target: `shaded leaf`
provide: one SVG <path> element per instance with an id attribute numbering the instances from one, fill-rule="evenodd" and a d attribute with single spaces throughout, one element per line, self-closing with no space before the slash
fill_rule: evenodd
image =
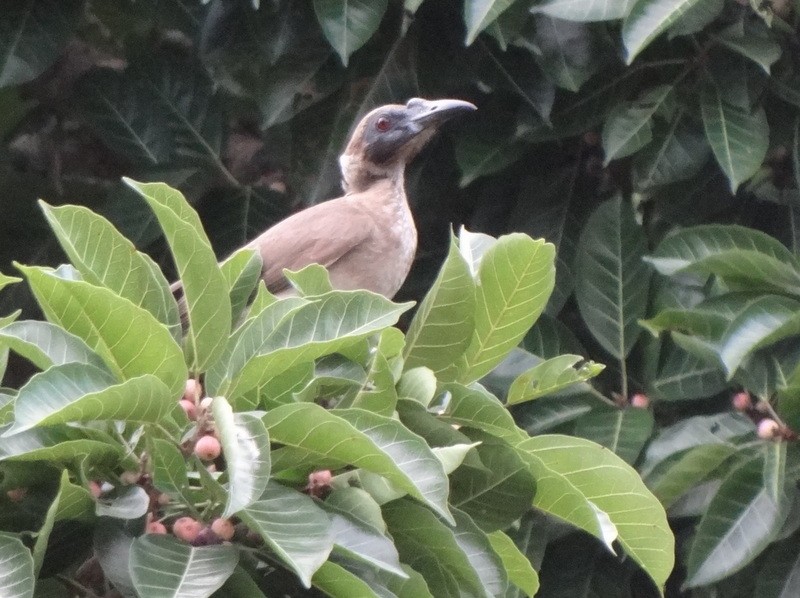
<path id="1" fill-rule="evenodd" d="M 31 553 L 21 540 L 10 534 L 0 533 L 0 572 L 0 593 L 9 598 L 32 598 L 34 594 L 34 563 Z"/>
<path id="2" fill-rule="evenodd" d="M 487 535 L 492 547 L 502 561 L 510 582 L 523 591 L 528 598 L 533 598 L 539 588 L 539 578 L 531 563 L 508 536 L 501 531 L 496 531 Z"/>
<path id="3" fill-rule="evenodd" d="M 605 366 L 589 361 L 583 363 L 577 368 L 573 367 L 579 362 L 584 361 L 581 356 L 567 354 L 545 360 L 515 379 L 509 388 L 506 402 L 509 406 L 532 400 L 564 390 L 578 383 L 586 381 L 596 376 L 603 370 Z"/>
<path id="4" fill-rule="evenodd" d="M 621 19 L 627 15 L 635 0 L 620 0 L 612 2 L 587 2 L 579 0 L 544 0 L 530 8 L 534 12 L 541 12 L 557 18 L 576 21 L 592 22 Z"/>
<path id="5" fill-rule="evenodd" d="M 652 414 L 647 409 L 637 408 L 596 410 L 579 418 L 576 422 L 574 434 L 593 441 L 611 450 L 627 463 L 633 465 L 651 434 L 655 423 Z"/>
<path id="6" fill-rule="evenodd" d="M 629 65 L 636 56 L 660 34 L 676 22 L 689 10 L 699 2 L 699 0 L 635 0 L 632 5 L 622 28 L 622 38 L 627 51 L 627 61 Z"/>
<path id="7" fill-rule="evenodd" d="M 68 332 L 59 326 L 47 322 L 32 320 L 25 320 L 12 323 L 0 329 L 0 342 L 8 346 L 16 352 L 28 359 L 42 371 L 56 365 L 62 365 L 66 363 L 82 363 L 102 369 L 106 369 L 104 362 L 95 352 L 90 349 L 82 339 Z"/>
<path id="8" fill-rule="evenodd" d="M 515 0 L 465 0 L 463 17 L 466 28 L 466 45 L 471 45 L 476 39 L 478 34 L 485 29 L 500 16 L 500 14 L 513 4 Z"/>
<path id="9" fill-rule="evenodd" d="M 375 32 L 379 25 L 388 5 L 388 0 L 314 0 L 314 8 L 319 22 L 325 36 L 340 57 L 343 64 L 347 66 L 350 55 L 366 43 Z"/>

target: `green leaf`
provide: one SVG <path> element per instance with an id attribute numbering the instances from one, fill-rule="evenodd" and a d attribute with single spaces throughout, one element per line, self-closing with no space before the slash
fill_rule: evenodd
<path id="1" fill-rule="evenodd" d="M 270 440 L 265 425 L 257 416 L 247 413 L 234 414 L 230 405 L 224 397 L 215 397 L 212 403 L 212 411 L 216 428 L 227 466 L 228 482 L 228 499 L 221 517 L 229 517 L 258 499 L 266 489 L 271 469 L 270 450 Z"/>
<path id="2" fill-rule="evenodd" d="M 466 28 L 466 37 L 465 44 L 469 46 L 474 42 L 478 34 L 485 29 L 500 16 L 500 14 L 513 4 L 515 0 L 465 0 L 463 17 Z"/>
<path id="3" fill-rule="evenodd" d="M 179 499 L 186 504 L 193 503 L 188 497 L 189 481 L 187 473 L 187 464 L 184 456 L 173 442 L 161 439 L 154 438 L 150 456 L 153 464 L 153 484 L 159 490 Z"/>
<path id="4" fill-rule="evenodd" d="M 625 409 L 609 409 L 595 410 L 577 419 L 574 434 L 595 442 L 611 450 L 627 463 L 633 465 L 636 461 L 642 449 L 650 437 L 654 426 L 654 418 L 648 409 L 634 408 Z"/>
<path id="5" fill-rule="evenodd" d="M 449 251 L 436 279 L 417 310 L 406 334 L 406 345 L 403 353 L 406 369 L 425 366 L 438 373 L 452 365 L 464 352 L 471 340 L 474 329 L 475 311 L 475 285 L 467 263 L 460 253 L 456 240 L 451 236 Z"/>
<path id="6" fill-rule="evenodd" d="M 782 51 L 780 44 L 775 40 L 772 33 L 763 20 L 753 19 L 742 19 L 729 26 L 714 37 L 727 48 L 755 62 L 768 74 L 770 73 L 770 66 L 781 57 Z"/>
<path id="7" fill-rule="evenodd" d="M 6 598 L 34 598 L 34 564 L 32 554 L 20 539 L 10 534 L 0 532 L 0 562 L 2 566 L 0 570 L 0 593 Z"/>
<path id="8" fill-rule="evenodd" d="M 624 359 L 629 354 L 641 331 L 638 320 L 644 317 L 647 304 L 651 271 L 642 259 L 647 249 L 647 243 L 642 229 L 636 222 L 632 208 L 618 197 L 602 204 L 591 214 L 581 234 L 576 259 L 577 280 L 576 297 L 580 313 L 591 333 L 604 349 L 617 359 Z"/>
<path id="9" fill-rule="evenodd" d="M 689 10 L 701 0 L 635 0 L 625 21 L 622 28 L 622 38 L 627 51 L 627 63 L 631 64 L 636 56 L 660 34 L 676 22 Z"/>
<path id="10" fill-rule="evenodd" d="M 32 320 L 25 320 L 12 323 L 0 329 L 0 343 L 4 344 L 28 359 L 42 371 L 56 365 L 62 365 L 68 363 L 81 363 L 102 369 L 106 369 L 103 360 L 78 337 L 71 334 L 59 326 L 47 322 Z"/>
<path id="11" fill-rule="evenodd" d="M 123 448 L 105 435 L 95 431 L 83 430 L 68 426 L 54 426 L 46 428 L 35 429 L 20 433 L 4 439 L 0 446 L 0 460 L 31 461 L 49 461 L 68 464 L 76 460 L 92 463 L 101 462 L 116 463 L 123 455 Z M 7 432 L 10 426 L 0 427 L 0 434 Z"/>
<path id="12" fill-rule="evenodd" d="M 409 308 L 411 304 L 395 304 L 379 295 L 363 291 L 333 291 L 309 301 L 296 300 L 292 303 L 283 300 L 272 305 L 253 318 L 237 338 L 224 367 L 226 371 L 213 378 L 209 387 L 216 394 L 223 394 L 232 400 L 250 390 L 265 385 L 271 378 L 300 363 L 339 351 L 395 323 L 401 314 Z"/>
<path id="13" fill-rule="evenodd" d="M 167 239 L 182 283 L 190 327 L 187 338 L 193 360 L 192 371 L 203 371 L 220 356 L 224 349 L 231 330 L 231 305 L 228 287 L 198 216 L 180 192 L 162 183 L 141 183 L 125 178 L 126 183 L 144 198 L 156 215 Z"/>
<path id="14" fill-rule="evenodd" d="M 524 234 L 514 233 L 502 237 L 486 251 L 481 260 L 477 277 L 475 328 L 471 341 L 460 363 L 459 381 L 467 383 L 478 379 L 493 369 L 521 340 L 543 310 L 552 291 L 555 279 L 554 264 L 555 248 L 542 240 L 534 240 Z"/>
<path id="15" fill-rule="evenodd" d="M 347 66 L 349 57 L 369 40 L 378 28 L 388 5 L 388 0 L 314 0 L 314 8 L 319 23 L 326 38 L 342 60 L 343 65 Z"/>
<path id="16" fill-rule="evenodd" d="M 684 229 L 666 237 L 646 260 L 662 274 L 670 276 L 684 272 L 714 274 L 729 281 L 745 285 L 761 291 L 765 286 L 770 289 L 778 289 L 789 294 L 800 295 L 800 261 L 779 241 L 758 230 L 738 225 L 702 225 Z"/>
<path id="17" fill-rule="evenodd" d="M 439 415 L 451 423 L 481 430 L 499 438 L 513 441 L 524 438 L 525 434 L 516 425 L 513 418 L 503 404 L 493 395 L 477 383 L 467 386 L 454 383 L 441 386 L 440 390 L 444 393 L 445 399 L 443 407 Z"/>
<path id="18" fill-rule="evenodd" d="M 508 574 L 509 581 L 523 592 L 529 598 L 533 598 L 539 588 L 539 580 L 538 575 L 527 558 L 507 535 L 501 531 L 496 531 L 487 535 L 493 549 L 500 558 Z"/>
<path id="19" fill-rule="evenodd" d="M 416 401 L 425 407 L 429 406 L 433 399 L 436 391 L 437 383 L 437 379 L 435 375 L 429 368 L 423 367 L 417 367 L 415 368 L 407 369 L 402 375 L 397 385 L 397 392 L 400 399 L 408 399 Z"/>
<path id="20" fill-rule="evenodd" d="M 700 521 L 687 560 L 687 587 L 693 587 L 710 584 L 730 575 L 745 566 L 763 550 L 776 536 L 787 515 L 786 500 L 775 501 L 765 483 L 765 460 L 763 456 L 757 456 L 744 462 L 728 474 Z M 785 449 L 785 445 L 775 444 L 774 450 Z M 782 474 L 775 484 L 783 486 Z"/>
<path id="21" fill-rule="evenodd" d="M 585 24 L 553 18 L 542 13 L 534 16 L 535 30 L 532 42 L 536 48 L 534 55 L 542 69 L 558 87 L 574 92 L 578 91 L 583 85 L 601 66 L 592 29 Z"/>
<path id="22" fill-rule="evenodd" d="M 729 180 L 732 192 L 736 192 L 740 184 L 756 173 L 765 158 L 769 143 L 769 127 L 764 108 L 760 106 L 752 111 L 726 102 L 717 88 L 705 90 L 702 95 L 701 110 L 706 136 L 718 163 Z"/>
<path id="23" fill-rule="evenodd" d="M 319 264 L 310 264 L 298 271 L 284 270 L 284 274 L 289 281 L 298 291 L 303 297 L 321 295 L 333 290 L 329 275 L 326 269 Z"/>
<path id="24" fill-rule="evenodd" d="M 450 517 L 447 505 L 448 481 L 441 464 L 422 438 L 411 432 L 396 420 L 357 409 L 330 412 L 314 404 L 305 403 L 278 407 L 268 412 L 263 418 L 273 442 L 300 449 L 314 457 L 333 458 L 340 462 L 350 464 L 384 477 L 393 484 L 429 506 L 449 521 Z"/>
<path id="25" fill-rule="evenodd" d="M 478 178 L 499 172 L 518 160 L 523 154 L 527 146 L 513 133 L 506 133 L 495 130 L 490 137 L 471 131 L 462 132 L 456 139 L 455 156 L 461 172 L 459 187 L 466 187 Z"/>
<path id="26" fill-rule="evenodd" d="M 773 295 L 764 295 L 749 302 L 743 310 L 739 311 L 729 324 L 721 341 L 720 358 L 730 378 L 750 355 L 756 350 L 768 346 L 786 338 L 800 335 L 800 302 L 784 297 Z"/>
<path id="27" fill-rule="evenodd" d="M 49 0 L 41 1 L 27 0 L 6 6 L 0 28 L 0 88 L 18 85 L 32 80 L 41 74 L 56 61 L 73 35 L 80 19 L 82 11 L 82 2 L 78 0 Z"/>
<path id="28" fill-rule="evenodd" d="M 108 148 L 137 164 L 150 165 L 165 164 L 174 154 L 174 140 L 168 128 L 168 121 L 162 110 L 152 110 L 152 95 L 138 81 L 127 73 L 123 73 L 110 69 L 98 69 L 91 72 L 79 80 L 74 98 L 76 106 L 82 117 Z"/>
<path id="29" fill-rule="evenodd" d="M 233 572 L 239 560 L 239 553 L 235 547 L 222 545 L 195 547 L 183 543 L 168 535 L 146 534 L 135 539 L 130 550 L 130 570 L 135 589 L 141 596 L 179 596 L 187 598 L 205 598 L 221 587 L 226 580 Z"/>
<path id="30" fill-rule="evenodd" d="M 470 438 L 481 443 L 475 448 L 480 459 L 481 468 L 466 465 L 457 469 L 451 476 L 451 504 L 469 515 L 481 529 L 488 532 L 507 528 L 530 510 L 536 488 L 536 483 L 527 465 L 507 442 L 486 434 L 477 434 L 472 432 Z"/>
<path id="31" fill-rule="evenodd" d="M 75 363 L 70 363 L 53 367 L 32 377 L 20 391 L 15 402 L 15 420 L 9 436 L 37 426 L 53 425 L 70 422 L 87 422 L 99 420 L 116 420 L 155 423 L 161 422 L 175 409 L 175 402 L 167 387 L 155 376 L 145 374 L 118 384 L 110 374 L 93 366 Z"/>
<path id="32" fill-rule="evenodd" d="M 462 547 L 456 539 L 459 529 L 451 529 L 440 521 L 431 511 L 410 501 L 400 499 L 383 506 L 384 517 L 403 561 L 422 574 L 434 596 L 444 598 L 460 596 L 487 596 L 482 580 Z"/>
<path id="33" fill-rule="evenodd" d="M 549 359 L 567 353 L 582 355 L 586 355 L 586 350 L 567 326 L 553 316 L 543 313 L 535 324 L 526 335 L 523 341 L 523 348 L 534 355 L 543 359 Z"/>
<path id="34" fill-rule="evenodd" d="M 733 445 L 725 444 L 705 444 L 696 446 L 665 460 L 645 479 L 654 494 L 667 509 L 671 506 L 687 492 L 705 480 L 730 457 L 735 454 L 737 449 Z"/>
<path id="35" fill-rule="evenodd" d="M 256 582 L 246 570 L 238 565 L 234 570 L 233 574 L 228 578 L 218 592 L 218 598 L 266 598 L 265 594 L 262 592 Z"/>
<path id="36" fill-rule="evenodd" d="M 281 561 L 297 574 L 304 586 L 310 587 L 312 576 L 328 558 L 334 542 L 330 522 L 325 512 L 318 507 L 311 498 L 275 483 L 270 483 L 261 498 L 239 513 L 242 520 L 253 530 L 258 532 Z"/>
<path id="37" fill-rule="evenodd" d="M 457 510 L 453 510 L 456 523 L 454 530 L 456 542 L 467 557 L 470 563 L 480 579 L 487 596 L 499 596 L 507 589 L 508 581 L 507 574 L 499 557 L 494 550 L 486 534 L 478 528 L 468 515 Z"/>
<path id="38" fill-rule="evenodd" d="M 761 598 L 788 598 L 800 592 L 800 578 L 798 574 L 800 570 L 800 549 L 795 535 L 770 546 L 764 554 L 764 565 L 758 573 L 756 581 L 755 595 Z"/>
<path id="39" fill-rule="evenodd" d="M 243 312 L 248 301 L 254 293 L 262 271 L 262 259 L 260 253 L 248 248 L 242 248 L 234 253 L 219 266 L 228 286 L 231 304 L 232 324 L 235 325 L 238 319 Z"/>
<path id="40" fill-rule="evenodd" d="M 311 581 L 315 587 L 321 590 L 328 596 L 357 596 L 360 598 L 379 598 L 379 594 L 372 590 L 368 584 L 363 580 L 343 567 L 331 561 L 327 561 L 315 572 Z"/>
<path id="41" fill-rule="evenodd" d="M 605 165 L 612 160 L 631 155 L 652 141 L 652 120 L 655 114 L 666 107 L 673 97 L 673 85 L 660 85 L 649 89 L 633 102 L 627 102 L 616 107 L 610 112 L 603 126 L 602 137 L 603 146 L 605 153 Z"/>
<path id="42" fill-rule="evenodd" d="M 81 206 L 52 206 L 40 201 L 40 205 L 50 226 L 73 265 L 78 269 L 84 281 L 99 286 L 104 286 L 120 296 L 145 309 L 168 327 L 175 338 L 180 338 L 180 322 L 177 305 L 169 289 L 169 285 L 158 267 L 149 256 L 135 250 L 133 244 L 119 233 L 106 219 Z M 104 251 L 98 251 L 98 247 L 102 247 Z"/>
<path id="43" fill-rule="evenodd" d="M 532 400 L 564 390 L 575 384 L 586 381 L 596 376 L 606 367 L 588 360 L 576 369 L 575 364 L 584 360 L 581 356 L 568 354 L 545 360 L 516 378 L 509 388 L 506 402 L 509 406 Z"/>
<path id="44" fill-rule="evenodd" d="M 531 8 L 531 12 L 541 12 L 552 17 L 573 21 L 592 22 L 621 19 L 627 15 L 634 0 L 619 0 L 612 2 L 584 2 L 573 0 L 544 0 Z"/>
<path id="45" fill-rule="evenodd" d="M 666 351 L 664 362 L 657 374 L 649 383 L 648 392 L 659 400 L 676 401 L 710 397 L 723 390 L 727 385 L 724 374 L 716 364 L 708 362 L 676 346 L 670 346 Z"/>
<path id="46" fill-rule="evenodd" d="M 150 502 L 150 498 L 146 490 L 142 487 L 138 485 L 133 485 L 129 486 L 123 486 L 115 488 L 110 495 L 104 495 L 96 504 L 96 514 L 100 517 L 108 517 L 118 519 L 133 520 L 141 518 L 147 513 Z"/>
<path id="47" fill-rule="evenodd" d="M 7 286 L 21 281 L 21 279 L 17 277 L 8 276 L 0 273 L 0 290 Z"/>
<path id="48" fill-rule="evenodd" d="M 322 504 L 331 519 L 331 529 L 336 545 L 334 551 L 346 557 L 364 561 L 380 569 L 402 577 L 407 577 L 401 566 L 398 553 L 391 539 L 384 532 L 366 524 L 347 513 L 343 513 L 335 508 L 331 508 L 326 502 Z"/>
<path id="49" fill-rule="evenodd" d="M 652 579 L 658 588 L 663 587 L 674 565 L 674 539 L 669 527 L 663 507 L 645 486 L 637 473 L 614 454 L 587 440 L 557 435 L 542 435 L 521 442 L 515 446 L 523 457 L 528 456 L 538 460 L 547 468 L 566 482 L 573 491 L 577 491 L 608 517 L 618 533 L 617 539 L 625 551 Z M 533 503 L 541 508 L 540 493 L 558 491 L 558 487 L 547 489 L 549 481 L 534 473 L 537 478 L 537 494 Z M 567 514 L 566 520 L 575 524 L 573 516 L 563 510 L 566 505 L 558 505 L 559 509 Z M 549 513 L 559 498 L 555 492 L 551 496 Z"/>
<path id="50" fill-rule="evenodd" d="M 655 141 L 636 154 L 634 164 L 634 181 L 636 189 L 647 190 L 671 183 L 689 179 L 701 171 L 711 153 L 705 135 L 695 127 L 683 123 L 677 116 L 669 129 L 663 131 L 655 127 Z"/>
<path id="51" fill-rule="evenodd" d="M 27 279 L 36 298 L 49 320 L 85 341 L 88 346 L 102 357 L 106 365 L 119 376 L 128 379 L 148 374 L 155 376 L 166 384 L 173 396 L 182 394 L 187 376 L 186 367 L 180 350 L 168 330 L 147 311 L 118 296 L 108 289 L 94 286 L 82 281 L 66 280 L 42 269 L 19 266 Z M 148 351 L 142 351 L 142 347 L 147 347 Z"/>

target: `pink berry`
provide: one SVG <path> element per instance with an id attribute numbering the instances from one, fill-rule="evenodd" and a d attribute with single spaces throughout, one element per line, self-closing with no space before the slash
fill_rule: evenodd
<path id="1" fill-rule="evenodd" d="M 172 529 L 174 535 L 178 538 L 187 542 L 191 542 L 195 540 L 202 530 L 203 526 L 201 523 L 190 517 L 181 517 L 174 522 Z"/>
<path id="2" fill-rule="evenodd" d="M 89 490 L 94 498 L 99 498 L 102 494 L 102 488 L 100 483 L 96 481 L 89 481 Z"/>
<path id="3" fill-rule="evenodd" d="M 635 393 L 631 398 L 631 406 L 638 408 L 647 408 L 649 405 L 649 398 L 645 394 L 641 393 Z"/>
<path id="4" fill-rule="evenodd" d="M 235 530 L 234 526 L 229 519 L 219 518 L 213 521 L 211 525 L 211 529 L 221 540 L 230 540 L 233 538 Z"/>
<path id="5" fill-rule="evenodd" d="M 184 392 L 183 399 L 195 403 L 198 398 L 202 396 L 202 386 L 197 380 L 193 379 L 188 379 L 186 383 Z"/>
<path id="6" fill-rule="evenodd" d="M 735 394 L 732 398 L 732 404 L 735 409 L 739 411 L 746 411 L 752 408 L 752 401 L 749 393 L 745 391 L 742 391 Z"/>
<path id="7" fill-rule="evenodd" d="M 167 534 L 167 530 L 163 523 L 157 521 L 153 521 L 148 523 L 146 527 L 146 533 L 151 534 Z"/>
<path id="8" fill-rule="evenodd" d="M 760 439 L 774 439 L 780 435 L 780 425 L 775 421 L 769 418 L 764 418 L 758 424 L 757 433 Z"/>
<path id="9" fill-rule="evenodd" d="M 194 421 L 197 419 L 197 410 L 196 406 L 194 402 L 186 399 L 180 399 L 179 404 L 186 414 L 189 420 Z"/>
<path id="10" fill-rule="evenodd" d="M 20 487 L 11 489 L 6 492 L 8 498 L 11 502 L 18 503 L 22 501 L 27 495 L 28 489 L 24 487 Z"/>
<path id="11" fill-rule="evenodd" d="M 332 475 L 330 470 L 321 470 L 310 473 L 308 477 L 308 483 L 305 490 L 312 496 L 322 498 L 328 493 L 332 479 Z"/>
<path id="12" fill-rule="evenodd" d="M 194 454 L 204 461 L 211 461 L 219 457 L 221 450 L 220 442 L 214 436 L 206 435 L 197 440 L 194 449 Z"/>

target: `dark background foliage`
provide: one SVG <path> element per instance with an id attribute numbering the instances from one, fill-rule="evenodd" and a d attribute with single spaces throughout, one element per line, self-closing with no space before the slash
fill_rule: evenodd
<path id="1" fill-rule="evenodd" d="M 289 212 L 340 194 L 337 158 L 357 117 L 377 105 L 413 97 L 456 97 L 476 102 L 480 111 L 450 128 L 409 168 L 408 189 L 421 238 L 415 267 L 398 299 L 419 298 L 429 285 L 447 249 L 449 226 L 497 234 L 515 230 L 551 240 L 558 249 L 557 284 L 544 318 L 526 340 L 526 349 L 543 358 L 570 351 L 609 365 L 595 388 L 581 395 L 533 403 L 514 413 L 530 432 L 557 431 L 589 437 L 624 454 L 655 482 L 691 445 L 675 444 L 670 463 L 639 455 L 655 430 L 681 423 L 716 437 L 754 439 L 748 419 L 728 413 L 731 393 L 744 389 L 763 399 L 774 399 L 797 362 L 797 332 L 785 335 L 769 354 L 757 356 L 737 376 L 696 356 L 684 343 L 645 334 L 637 322 L 670 307 L 690 307 L 731 282 L 710 277 L 669 282 L 641 262 L 670 232 L 702 223 L 738 224 L 770 234 L 796 256 L 800 247 L 800 198 L 797 187 L 797 115 L 800 104 L 800 51 L 797 1 L 621 2 L 600 15 L 592 2 L 443 0 L 367 2 L 373 23 L 331 33 L 322 2 L 262 0 L 257 8 L 245 0 L 12 0 L 0 20 L 0 112 L 0 200 L 2 204 L 0 271 L 13 273 L 12 261 L 56 264 L 63 260 L 35 201 L 84 204 L 105 215 L 168 270 L 170 266 L 158 228 L 146 205 L 119 181 L 121 177 L 166 182 L 180 189 L 198 210 L 220 258 Z M 583 595 L 636 596 L 633 568 L 557 530 L 554 547 L 542 560 L 543 595 L 582 585 Z M 677 594 L 694 558 L 694 573 L 708 555 L 687 556 L 696 521 L 723 479 L 742 462 L 721 462 L 696 478 L 697 488 L 684 488 L 702 507 L 684 504 L 674 512 L 682 562 L 669 589 Z M 767 558 L 753 560 L 770 540 L 796 533 L 776 523 L 729 571 L 720 565 L 720 579 L 747 565 L 737 579 L 752 579 Z M 642 43 L 638 15 L 654 5 L 666 6 L 655 38 Z M 36 311 L 22 284 L 0 293 L 2 314 L 21 306 L 30 314 Z M 655 418 L 622 408 L 634 392 L 646 392 L 655 401 Z M 607 281 L 596 279 L 607 246 L 625 268 Z M 609 330 L 592 310 L 592 297 L 619 315 Z M 568 580 L 559 551 L 590 564 Z M 17 387 L 28 372 L 16 361 L 5 382 Z M 608 416 L 632 436 L 608 435 Z M 724 511 L 729 521 L 747 522 L 742 509 Z M 510 378 L 496 371 L 494 381 L 502 396 Z M 738 595 L 750 595 L 748 585 L 732 583 Z M 759 359 L 779 364 L 767 374 Z M 791 405 L 781 413 L 793 424 Z M 764 290 L 757 279 L 747 291 Z"/>

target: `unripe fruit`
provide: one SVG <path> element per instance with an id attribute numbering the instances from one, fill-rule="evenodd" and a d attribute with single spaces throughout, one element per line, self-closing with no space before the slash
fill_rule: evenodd
<path id="1" fill-rule="evenodd" d="M 229 519 L 219 518 L 213 521 L 211 525 L 211 529 L 221 540 L 231 540 L 233 537 L 236 529 Z"/>
<path id="2" fill-rule="evenodd" d="M 18 503 L 22 501 L 27 495 L 28 489 L 24 487 L 20 487 L 8 490 L 6 494 L 8 498 L 11 502 Z"/>
<path id="3" fill-rule="evenodd" d="M 197 440 L 194 449 L 195 455 L 204 461 L 211 461 L 219 457 L 221 450 L 220 442 L 214 436 L 206 435 Z"/>
<path id="4" fill-rule="evenodd" d="M 775 421 L 769 418 L 765 418 L 760 421 L 757 430 L 758 437 L 767 440 L 777 438 L 780 434 L 780 425 Z"/>
<path id="5" fill-rule="evenodd" d="M 187 542 L 191 542 L 195 540 L 203 529 L 203 525 L 199 522 L 190 517 L 181 517 L 174 522 L 172 529 L 174 535 L 178 538 Z"/>
<path id="6" fill-rule="evenodd" d="M 735 409 L 739 411 L 746 411 L 752 408 L 752 401 L 749 393 L 745 391 L 742 391 L 735 394 L 732 398 L 732 404 Z"/>
<path id="7" fill-rule="evenodd" d="M 202 397 L 202 386 L 197 380 L 193 379 L 188 379 L 186 383 L 184 392 L 183 399 L 195 403 L 197 398 Z"/>
<path id="8" fill-rule="evenodd" d="M 645 394 L 641 393 L 635 393 L 631 398 L 631 405 L 636 408 L 647 408 L 649 405 L 649 398 Z"/>
<path id="9" fill-rule="evenodd" d="M 193 400 L 188 400 L 184 398 L 179 401 L 179 404 L 186 414 L 189 420 L 194 421 L 197 419 L 197 408 Z"/>
<path id="10" fill-rule="evenodd" d="M 167 530 L 163 523 L 157 521 L 153 521 L 147 524 L 145 532 L 148 534 L 167 534 Z"/>

